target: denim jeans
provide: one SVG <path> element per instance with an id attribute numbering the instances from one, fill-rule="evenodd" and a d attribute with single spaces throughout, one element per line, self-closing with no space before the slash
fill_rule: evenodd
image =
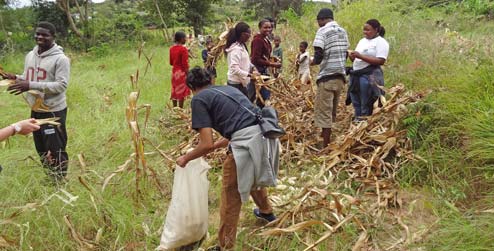
<path id="1" fill-rule="evenodd" d="M 350 93 L 351 100 L 354 108 L 355 110 L 355 117 L 357 118 L 363 116 L 367 116 L 371 115 L 372 110 L 370 102 L 371 97 L 372 93 L 372 89 L 370 85 L 369 76 L 367 75 L 362 75 L 359 80 L 360 82 L 359 88 L 359 92 L 357 93 Z"/>

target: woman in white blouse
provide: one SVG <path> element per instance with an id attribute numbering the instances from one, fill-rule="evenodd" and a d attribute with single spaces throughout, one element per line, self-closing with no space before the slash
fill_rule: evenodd
<path id="1" fill-rule="evenodd" d="M 378 20 L 374 19 L 370 19 L 365 24 L 363 28 L 364 37 L 359 42 L 355 50 L 350 52 L 349 56 L 353 63 L 353 68 L 350 72 L 351 76 L 351 82 L 349 88 L 349 95 L 355 110 L 355 119 L 359 119 L 363 116 L 368 116 L 372 115 L 373 109 L 373 105 L 380 95 L 384 94 L 379 86 L 383 86 L 384 82 L 383 73 L 381 67 L 385 62 L 388 56 L 389 50 L 389 44 L 384 38 L 385 30 Z"/>

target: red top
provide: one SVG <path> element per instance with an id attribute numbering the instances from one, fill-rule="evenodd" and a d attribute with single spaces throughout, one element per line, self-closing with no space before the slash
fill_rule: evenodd
<path id="1" fill-rule="evenodd" d="M 188 60 L 188 51 L 186 47 L 185 46 L 176 44 L 171 47 L 170 48 L 170 53 L 169 51 L 170 59 L 170 65 L 172 65 L 174 70 L 176 69 L 180 69 L 183 71 L 187 72 L 189 67 Z"/>
<path id="2" fill-rule="evenodd" d="M 170 65 L 172 65 L 172 79 L 171 77 L 172 86 L 171 99 L 176 100 L 182 100 L 190 94 L 190 90 L 186 85 L 186 76 L 189 68 L 188 61 L 188 51 L 186 47 L 182 45 L 175 45 L 171 47 L 169 52 L 170 58 Z"/>
<path id="3" fill-rule="evenodd" d="M 257 34 L 253 39 L 251 45 L 251 60 L 252 64 L 256 66 L 257 68 L 261 67 L 262 68 L 269 66 L 270 62 L 269 59 L 271 55 L 272 49 L 271 43 L 270 42 L 267 37 L 263 37 L 261 34 Z"/>

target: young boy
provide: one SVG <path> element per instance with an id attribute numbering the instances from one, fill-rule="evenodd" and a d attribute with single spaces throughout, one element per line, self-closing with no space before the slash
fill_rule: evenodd
<path id="1" fill-rule="evenodd" d="M 212 40 L 207 40 L 206 43 L 206 47 L 202 52 L 202 57 L 205 67 L 210 73 L 212 78 L 211 81 L 214 85 L 215 84 L 215 80 L 217 76 L 217 74 L 215 66 L 210 66 L 209 68 L 206 64 L 208 56 L 208 55 L 211 51 L 211 50 L 214 46 L 214 42 L 213 44 Z"/>
<path id="2" fill-rule="evenodd" d="M 7 90 L 16 95 L 27 92 L 26 96 L 31 108 L 31 118 L 38 119 L 43 119 L 57 117 L 59 118 L 60 126 L 46 125 L 41 126 L 40 130 L 34 132 L 33 136 L 35 147 L 41 159 L 43 166 L 48 169 L 48 173 L 56 182 L 63 181 L 67 173 L 69 161 L 68 155 L 66 151 L 67 141 L 67 133 L 66 126 L 67 110 L 66 91 L 69 85 L 70 69 L 70 62 L 68 57 L 64 53 L 62 48 L 55 43 L 56 33 L 56 29 L 54 25 L 48 22 L 39 22 L 36 28 L 34 38 L 36 45 L 33 50 L 26 55 L 25 60 L 24 71 L 22 75 L 5 74 L 10 79 L 15 79 L 15 84 L 9 86 Z M 43 110 L 36 108 L 37 97 L 30 91 L 34 91 L 43 97 L 43 104 L 49 109 Z"/>
<path id="3" fill-rule="evenodd" d="M 298 77 L 301 81 L 302 86 L 306 85 L 311 84 L 310 67 L 309 69 L 310 62 L 310 58 L 308 50 L 307 52 L 308 42 L 304 41 L 300 43 L 299 48 L 300 53 L 297 55 L 297 59 L 296 63 L 298 67 Z"/>
<path id="4" fill-rule="evenodd" d="M 274 45 L 275 45 L 273 49 L 272 54 L 275 59 L 275 62 L 279 62 L 282 63 L 283 59 L 283 53 L 282 49 L 280 45 L 281 41 L 281 39 L 278 35 L 274 36 L 274 41 L 273 39 Z M 275 77 L 279 77 L 278 76 L 281 71 L 281 69 L 273 69 L 273 74 Z"/>

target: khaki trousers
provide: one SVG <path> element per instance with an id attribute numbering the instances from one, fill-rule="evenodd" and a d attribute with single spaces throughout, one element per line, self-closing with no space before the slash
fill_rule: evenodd
<path id="1" fill-rule="evenodd" d="M 315 126 L 321 128 L 331 128 L 336 119 L 337 111 L 339 100 L 340 95 L 344 85 L 344 80 L 340 79 L 332 79 L 327 81 L 319 83 L 316 96 L 315 105 L 314 118 Z"/>
<path id="2" fill-rule="evenodd" d="M 220 205 L 220 219 L 219 240 L 222 251 L 223 250 L 233 249 L 236 239 L 236 232 L 240 214 L 241 206 L 242 205 L 240 195 L 238 191 L 236 164 L 232 154 L 228 153 L 227 157 L 223 165 L 223 172 L 222 191 Z M 272 208 L 269 202 L 266 188 L 261 188 L 263 189 L 252 191 L 250 194 L 254 201 L 262 213 L 272 213 Z"/>

